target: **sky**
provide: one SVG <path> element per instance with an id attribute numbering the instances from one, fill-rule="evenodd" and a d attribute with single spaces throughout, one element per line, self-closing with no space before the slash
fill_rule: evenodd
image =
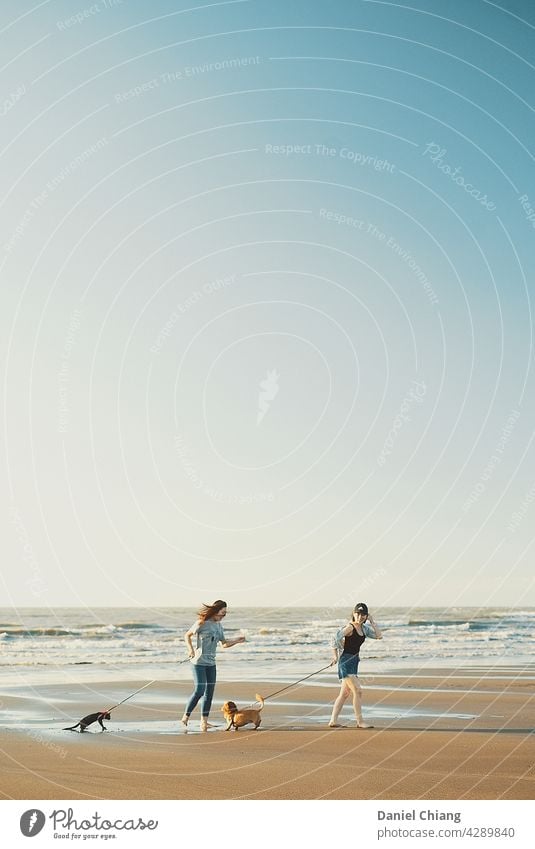
<path id="1" fill-rule="evenodd" d="M 222 597 L 234 606 L 344 605 L 364 599 L 374 606 L 535 606 L 533 571 L 535 509 L 533 329 L 532 305 L 535 258 L 534 82 L 535 8 L 523 0 L 416 0 L 410 5 L 370 0 L 336 3 L 266 0 L 206 2 L 9 0 L 1 5 L 0 132 L 0 342 L 3 397 L 0 508 L 2 527 L 1 606 L 188 606 Z"/>

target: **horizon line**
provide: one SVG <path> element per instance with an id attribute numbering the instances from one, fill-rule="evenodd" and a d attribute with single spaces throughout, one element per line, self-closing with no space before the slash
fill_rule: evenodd
<path id="1" fill-rule="evenodd" d="M 123 605 L 119 604 L 71 605 L 60 604 L 44 606 L 18 606 L 13 604 L 0 606 L 0 610 L 14 609 L 19 610 L 45 610 L 70 609 L 83 610 L 104 609 L 132 609 L 147 610 L 174 609 L 195 607 L 195 605 Z M 410 608 L 415 609 L 422 608 L 446 610 L 452 608 L 467 609 L 502 609 L 517 610 L 526 609 L 535 610 L 535 605 L 529 604 L 524 605 L 492 604 L 460 604 L 438 605 L 434 604 L 422 605 L 380 605 L 371 605 L 379 609 L 387 609 Z M 314 604 L 308 605 L 260 605 L 254 604 L 229 605 L 233 610 L 237 609 L 248 608 L 267 610 L 307 609 L 346 609 L 349 605 L 327 604 L 321 605 Z"/>

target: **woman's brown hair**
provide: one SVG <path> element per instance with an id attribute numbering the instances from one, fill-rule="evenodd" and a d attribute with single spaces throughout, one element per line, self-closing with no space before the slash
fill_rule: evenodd
<path id="1" fill-rule="evenodd" d="M 222 609 L 227 607 L 227 602 L 220 599 L 215 601 L 211 605 L 203 604 L 202 608 L 198 612 L 199 618 L 203 623 L 211 619 L 221 611 Z"/>

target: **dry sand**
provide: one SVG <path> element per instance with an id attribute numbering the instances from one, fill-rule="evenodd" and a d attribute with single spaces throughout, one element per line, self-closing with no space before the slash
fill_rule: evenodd
<path id="1" fill-rule="evenodd" d="M 529 799 L 533 799 L 535 772 L 535 743 L 533 731 L 535 688 L 534 671 L 508 669 L 505 673 L 495 670 L 439 670 L 363 679 L 365 715 L 376 727 L 369 730 L 355 729 L 349 706 L 343 712 L 344 729 L 329 729 L 325 726 L 338 688 L 335 677 L 329 685 L 305 685 L 267 701 L 261 729 L 225 733 L 220 703 L 229 697 L 243 706 L 250 704 L 255 692 L 270 693 L 284 685 L 218 683 L 211 720 L 220 726 L 201 735 L 197 716 L 186 734 L 178 721 L 191 686 L 182 683 L 157 683 L 114 712 L 109 733 L 77 734 L 61 730 L 86 713 L 109 706 L 144 682 L 76 686 L 74 694 L 53 686 L 5 691 L 0 695 L 2 714 L 22 719 L 0 728 L 0 795 L 7 799 Z"/>

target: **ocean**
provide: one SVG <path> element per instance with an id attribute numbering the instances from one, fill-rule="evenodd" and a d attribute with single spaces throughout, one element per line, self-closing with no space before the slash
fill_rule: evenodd
<path id="1" fill-rule="evenodd" d="M 190 680 L 191 674 L 186 658 L 183 633 L 196 619 L 193 608 L 107 608 L 0 609 L 0 680 L 5 684 L 58 683 L 65 680 L 142 680 L 147 679 Z M 361 651 L 361 674 L 395 674 L 409 668 L 474 666 L 494 669 L 498 677 L 500 668 L 533 663 L 535 608 L 385 608 L 374 611 L 375 618 L 384 633 L 382 641 L 367 639 Z M 226 650 L 218 649 L 218 677 L 229 680 L 289 681 L 327 665 L 331 659 L 331 641 L 338 628 L 347 620 L 348 610 L 334 608 L 231 608 L 223 624 L 229 639 L 243 633 L 247 643 Z"/>

